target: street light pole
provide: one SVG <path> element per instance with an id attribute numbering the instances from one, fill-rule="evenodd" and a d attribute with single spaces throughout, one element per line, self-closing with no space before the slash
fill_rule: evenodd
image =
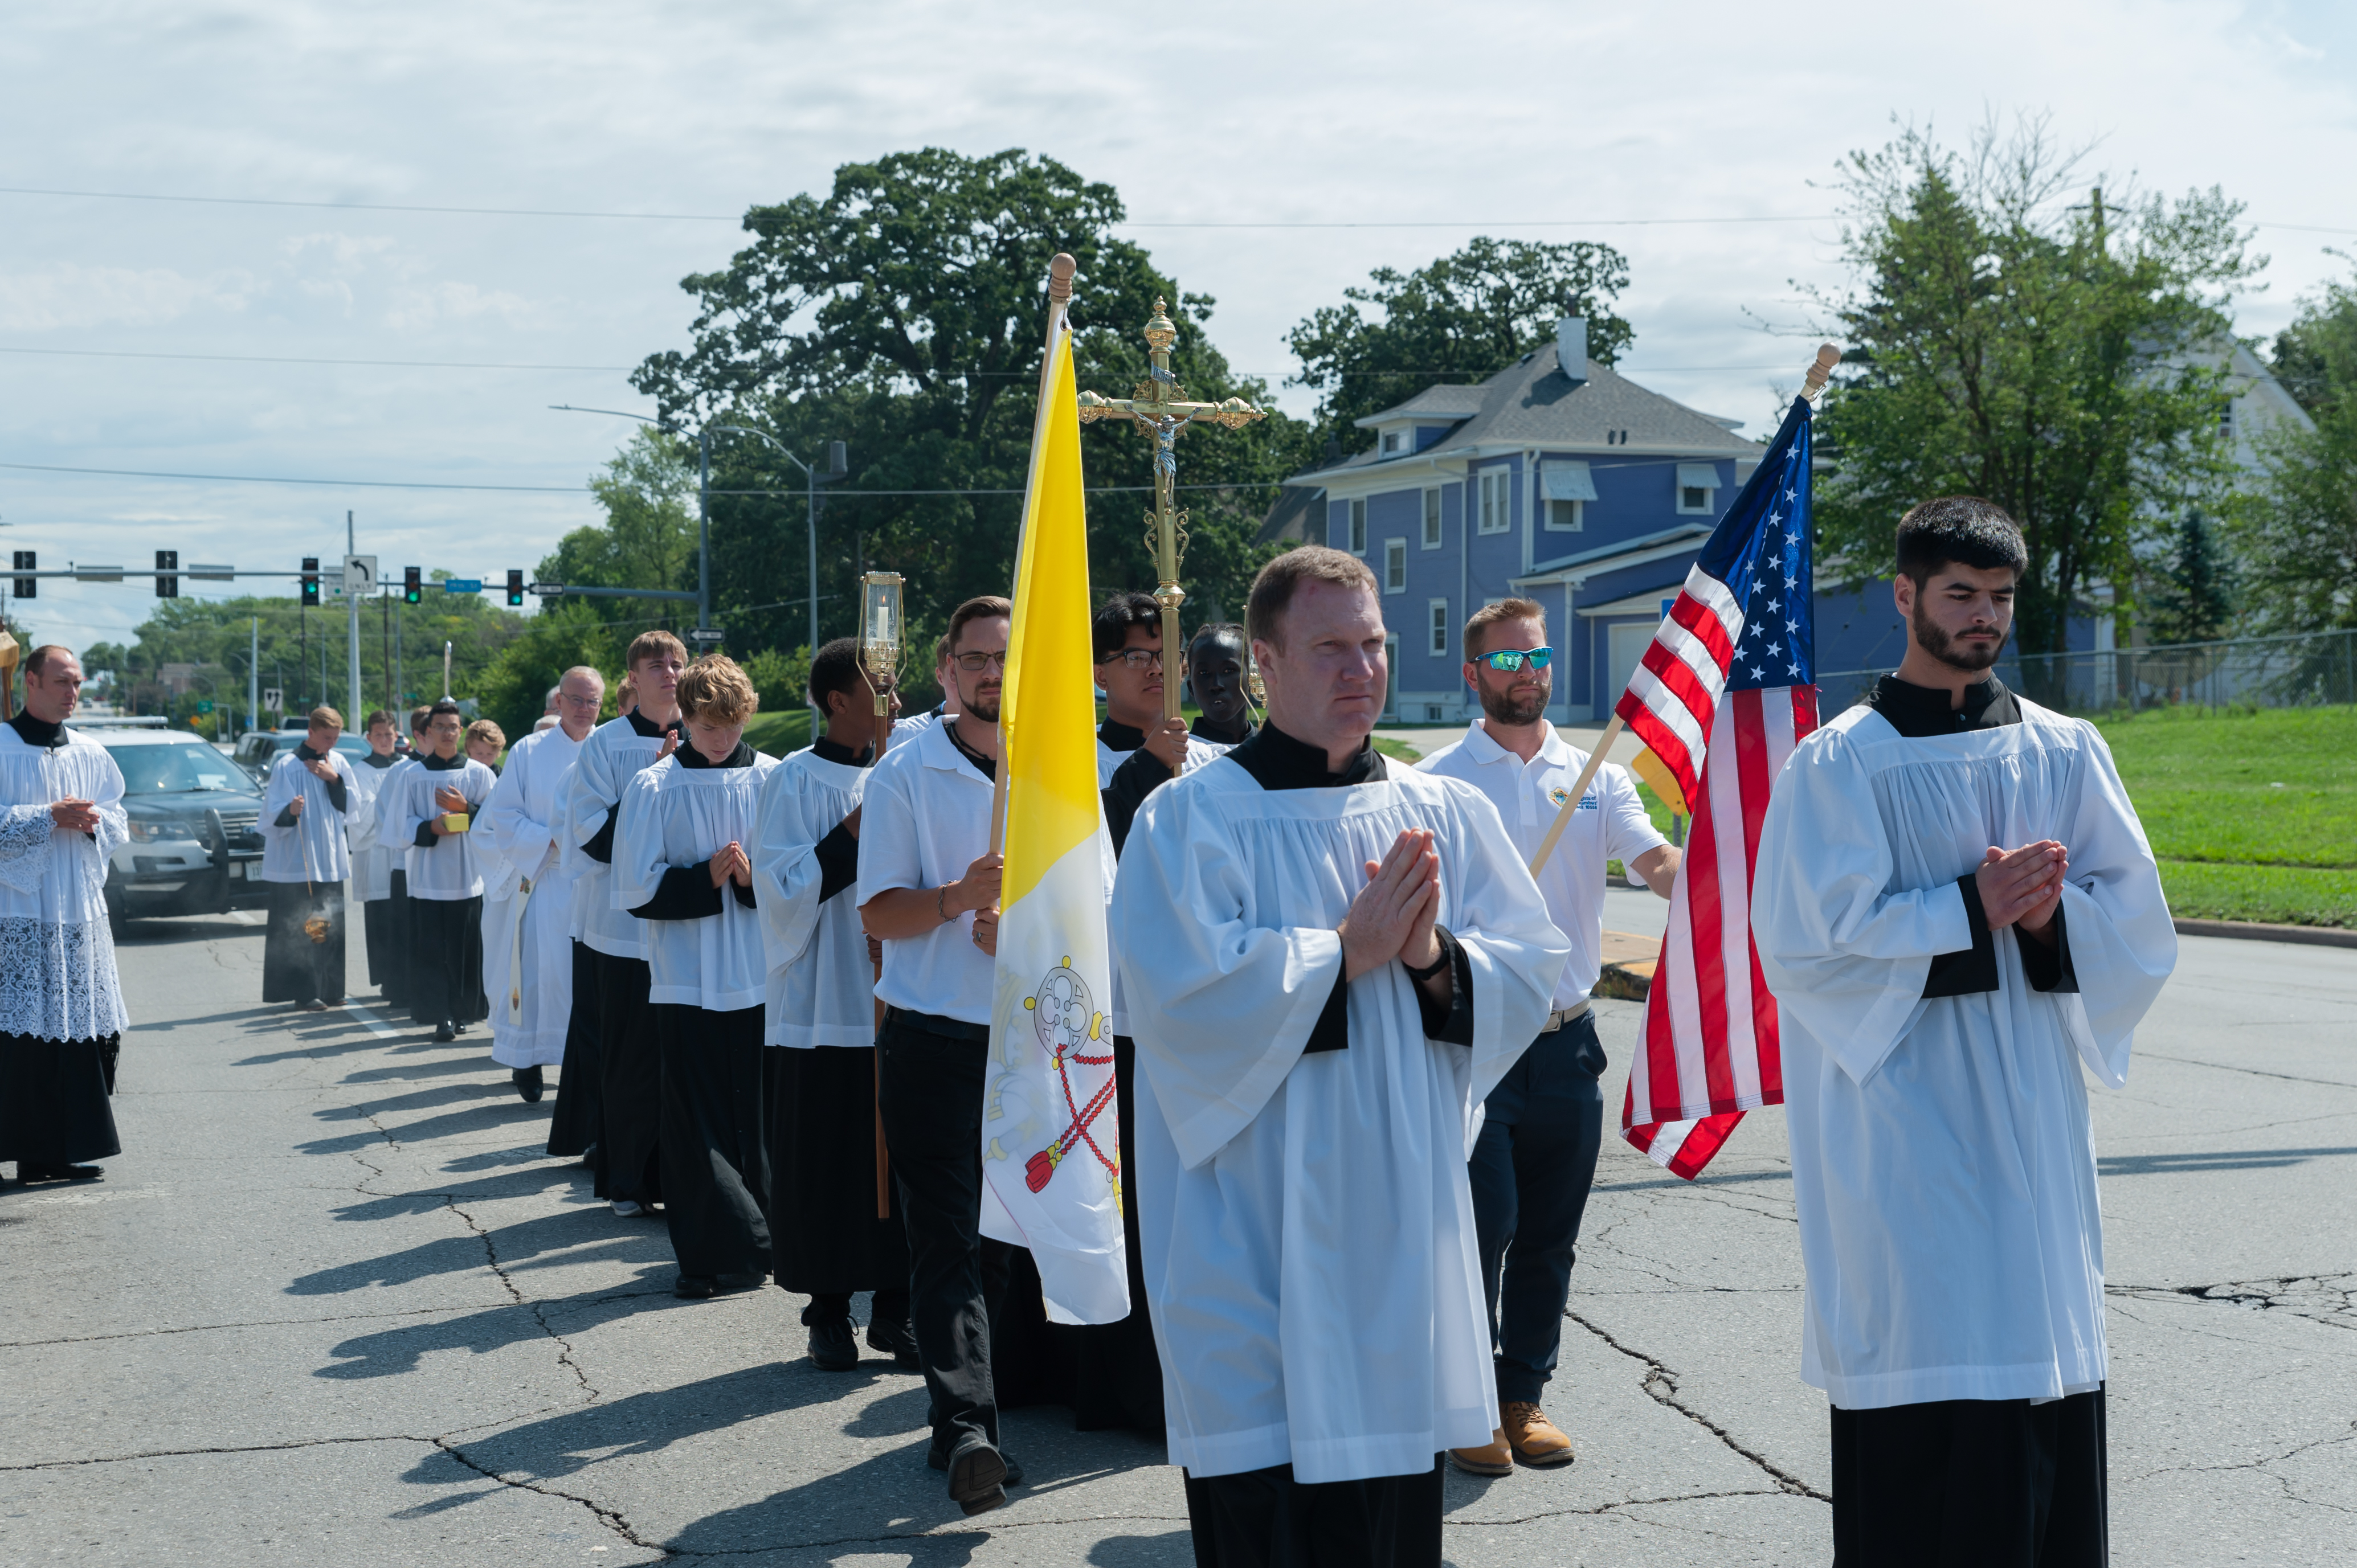
<path id="1" fill-rule="evenodd" d="M 348 569 L 343 590 L 348 607 L 348 682 L 350 704 L 346 715 L 346 726 L 356 727 L 360 725 L 363 697 L 361 661 L 360 602 Z M 356 553 L 353 512 L 347 510 L 347 559 Z"/>

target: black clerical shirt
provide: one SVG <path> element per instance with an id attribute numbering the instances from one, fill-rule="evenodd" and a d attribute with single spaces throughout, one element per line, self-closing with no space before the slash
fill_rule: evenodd
<path id="1" fill-rule="evenodd" d="M 325 789 L 334 808 L 340 812 L 348 811 L 344 782 L 340 775 L 336 775 L 325 783 Z M 328 755 L 314 750 L 306 743 L 298 743 L 294 752 L 299 762 L 307 764 L 322 760 Z M 274 821 L 274 825 L 283 828 L 296 826 L 298 819 L 292 809 L 291 800 Z"/>
<path id="2" fill-rule="evenodd" d="M 619 822 L 619 800 L 609 805 L 600 828 L 582 846 L 583 854 L 600 865 L 611 865 L 614 835 Z M 682 737 L 681 721 L 674 719 L 669 725 L 657 725 L 634 708 L 621 716 L 629 722 L 634 734 L 643 738 Z"/>
<path id="3" fill-rule="evenodd" d="M 822 875 L 820 902 L 823 903 L 856 884 L 858 838 L 843 823 L 839 823 L 819 841 L 814 849 Z M 873 746 L 856 751 L 822 735 L 813 745 L 813 754 L 821 760 L 853 768 L 866 768 L 873 760 Z"/>
<path id="4" fill-rule="evenodd" d="M 1962 705 L 1953 704 L 1947 689 L 1921 687 L 1890 675 L 1882 677 L 1864 702 L 1906 739 L 1926 739 L 2019 725 L 2023 721 L 2018 699 L 1995 676 L 1964 688 Z M 1956 878 L 1974 939 L 1971 948 L 1933 956 L 1921 995 L 1926 999 L 1958 996 L 1998 990 L 1999 979 L 1993 933 L 1987 924 L 1975 870 Z M 2076 992 L 2061 908 L 2057 908 L 2050 930 L 2051 945 L 2018 934 L 2024 971 L 2033 989 L 2041 992 Z"/>
<path id="5" fill-rule="evenodd" d="M 1366 739 L 1340 773 L 1328 769 L 1326 749 L 1294 739 L 1271 723 L 1264 723 L 1250 739 L 1225 754 L 1267 791 L 1347 787 L 1388 780 L 1387 762 Z M 1461 946 L 1446 928 L 1437 925 L 1434 930 L 1450 973 L 1451 988 L 1447 1001 L 1436 1002 L 1419 983 L 1415 988 L 1426 1036 L 1430 1038 L 1469 1047 L 1473 1042 L 1473 995 L 1469 962 Z M 1305 1054 L 1348 1048 L 1347 967 L 1338 971 L 1335 983 L 1304 1048 Z"/>
<path id="6" fill-rule="evenodd" d="M 69 744 L 65 725 L 61 723 L 51 723 L 35 718 L 28 710 L 22 710 L 5 721 L 27 745 L 37 748 L 50 749 L 63 748 Z"/>

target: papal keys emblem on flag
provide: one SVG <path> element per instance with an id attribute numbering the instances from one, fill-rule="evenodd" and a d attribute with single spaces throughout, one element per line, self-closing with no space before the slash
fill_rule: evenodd
<path id="1" fill-rule="evenodd" d="M 1058 1166 L 1076 1145 L 1084 1145 L 1113 1181 L 1116 1202 L 1120 1197 L 1118 1153 L 1109 1155 L 1092 1130 L 1116 1093 L 1116 1082 L 1110 1070 L 1114 1062 L 1103 1013 L 1095 1011 L 1088 983 L 1071 966 L 1068 954 L 1024 1001 L 1040 1047 L 1048 1052 L 1071 1121 L 1046 1148 L 1034 1154 L 1026 1161 L 1026 1184 L 1033 1193 L 1045 1188 Z M 1074 1067 L 1092 1069 L 1097 1082 L 1076 1090 L 1071 1078 Z"/>
<path id="2" fill-rule="evenodd" d="M 1695 812 L 1658 963 L 1646 1003 L 1643 1049 L 1632 1066 L 1623 1112 L 1623 1137 L 1674 1173 L 1691 1180 L 1716 1153 L 1748 1110 L 1783 1102 L 1776 1003 L 1767 989 L 1751 936 L 1749 901 L 1762 823 L 1774 781 L 1795 746 L 1817 726 L 1813 624 L 1812 405 L 1801 397 L 1705 547 L 1615 709 L 1674 777 Z"/>

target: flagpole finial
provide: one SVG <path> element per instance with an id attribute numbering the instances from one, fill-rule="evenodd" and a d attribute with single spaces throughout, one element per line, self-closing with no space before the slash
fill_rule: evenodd
<path id="1" fill-rule="evenodd" d="M 1801 395 L 1813 400 L 1824 391 L 1833 369 L 1841 361 L 1842 352 L 1837 345 L 1828 342 L 1821 345 L 1813 362 L 1805 375 Z"/>
<path id="2" fill-rule="evenodd" d="M 1072 279 L 1078 267 L 1075 258 L 1068 252 L 1058 252 L 1051 260 L 1049 266 L 1049 294 L 1051 301 L 1060 304 L 1070 301 L 1072 291 Z"/>

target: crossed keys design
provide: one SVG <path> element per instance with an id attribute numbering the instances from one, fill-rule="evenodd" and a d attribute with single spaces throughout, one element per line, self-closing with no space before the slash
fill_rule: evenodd
<path id="1" fill-rule="evenodd" d="M 1233 431 L 1265 417 L 1265 412 L 1237 397 L 1215 403 L 1191 401 L 1169 367 L 1169 351 L 1178 335 L 1163 297 L 1157 296 L 1154 314 L 1143 331 L 1149 349 L 1148 378 L 1135 384 L 1129 399 L 1107 399 L 1085 390 L 1078 395 L 1078 417 L 1084 425 L 1102 419 L 1128 419 L 1153 442 L 1154 508 L 1144 517 L 1148 547 L 1156 558 L 1158 582 L 1154 596 L 1161 607 L 1166 662 L 1175 662 L 1180 637 L 1178 612 L 1185 596 L 1178 578 L 1187 540 L 1187 513 L 1175 506 L 1177 435 L 1190 424 L 1211 424 Z M 1178 717 L 1181 683 L 1173 678 L 1164 683 L 1164 717 Z"/>

